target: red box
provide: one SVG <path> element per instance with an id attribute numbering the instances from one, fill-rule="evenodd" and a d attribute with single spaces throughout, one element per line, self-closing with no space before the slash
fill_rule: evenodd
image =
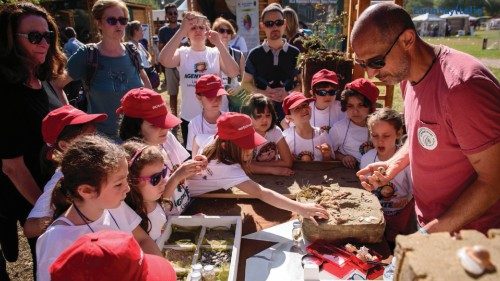
<path id="1" fill-rule="evenodd" d="M 334 243 L 318 240 L 306 247 L 307 252 L 314 255 L 323 260 L 322 268 L 337 277 L 344 279 L 356 274 L 356 277 L 361 277 L 370 280 L 376 279 L 382 275 L 384 270 L 384 266 L 377 264 L 371 264 L 363 261 L 358 258 L 354 254 L 344 250 L 343 246 Z M 377 257 L 379 262 L 381 261 L 382 257 L 377 253 L 369 249 L 370 254 Z"/>

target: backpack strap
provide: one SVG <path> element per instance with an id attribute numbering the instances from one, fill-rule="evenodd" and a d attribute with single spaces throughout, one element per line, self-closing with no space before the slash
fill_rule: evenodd
<path id="1" fill-rule="evenodd" d="M 133 64 L 137 71 L 138 73 L 143 68 L 141 64 L 141 59 L 139 51 L 136 45 L 130 42 L 125 42 L 124 45 L 131 59 Z"/>
<path id="2" fill-rule="evenodd" d="M 83 86 L 86 92 L 88 93 L 90 92 L 90 88 L 91 82 L 94 77 L 98 67 L 98 59 L 99 55 L 97 47 L 98 46 L 94 43 L 90 43 L 85 45 L 86 53 L 86 76 L 83 82 Z"/>

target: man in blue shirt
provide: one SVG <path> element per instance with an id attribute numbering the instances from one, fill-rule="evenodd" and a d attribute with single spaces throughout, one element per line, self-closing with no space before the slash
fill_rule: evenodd
<path id="1" fill-rule="evenodd" d="M 64 34 L 68 40 L 64 45 L 64 51 L 68 59 L 71 56 L 81 47 L 85 45 L 77 39 L 75 30 L 71 27 L 66 27 L 64 30 Z"/>

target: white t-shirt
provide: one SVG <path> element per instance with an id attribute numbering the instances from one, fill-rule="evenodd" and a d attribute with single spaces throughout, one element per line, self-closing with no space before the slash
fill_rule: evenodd
<path id="1" fill-rule="evenodd" d="M 365 143 L 369 141 L 369 133 L 367 127 L 361 127 L 351 122 L 349 118 L 346 118 L 334 124 L 330 130 L 329 135 L 333 142 L 333 151 L 339 150 L 342 154 L 346 155 L 350 155 L 354 157 L 360 162 L 362 155 L 360 151 L 360 147 Z"/>
<path id="2" fill-rule="evenodd" d="M 396 175 L 394 179 L 390 181 L 389 186 L 380 187 L 373 192 L 379 199 L 385 215 L 392 215 L 405 207 L 408 202 L 412 199 L 413 195 L 411 174 L 409 165 L 406 168 Z M 372 163 L 380 161 L 377 156 L 377 149 L 372 149 L 362 156 L 360 166 L 361 169 Z"/>
<path id="3" fill-rule="evenodd" d="M 169 170 L 167 176 L 170 177 L 175 170 L 190 156 L 186 149 L 180 144 L 174 135 L 170 132 L 168 132 L 166 142 L 162 146 L 164 150 L 163 157 L 164 155 L 165 164 Z M 166 210 L 168 215 L 176 215 L 182 213 L 189 204 L 190 200 L 189 190 L 183 186 L 178 186 L 174 191 L 173 195 L 170 199 L 173 205 L 171 210 Z"/>
<path id="4" fill-rule="evenodd" d="M 310 122 L 311 126 L 320 128 L 327 132 L 332 127 L 334 123 L 346 118 L 345 112 L 342 112 L 341 109 L 340 101 L 334 100 L 328 107 L 322 110 L 316 108 L 314 100 L 309 105 L 311 109 L 311 117 Z"/>
<path id="5" fill-rule="evenodd" d="M 322 155 L 319 149 L 316 149 L 315 147 L 324 143 L 326 143 L 332 146 L 332 142 L 326 132 L 321 131 L 321 129 L 317 127 L 313 127 L 314 133 L 313 139 L 303 139 L 300 135 L 296 133 L 296 126 L 286 129 L 283 134 L 292 154 L 296 160 L 301 160 L 302 155 L 308 155 L 313 156 L 313 161 L 322 161 Z"/>
<path id="6" fill-rule="evenodd" d="M 248 53 L 248 48 L 245 40 L 244 37 L 240 36 L 241 35 L 236 35 L 234 38 L 229 41 L 229 46 L 236 49 L 241 51 L 244 54 Z"/>
<path id="7" fill-rule="evenodd" d="M 33 208 L 29 213 L 28 218 L 33 218 L 52 217 L 54 213 L 50 205 L 51 201 L 52 195 L 53 190 L 58 182 L 62 177 L 63 175 L 60 169 L 61 168 L 57 168 L 54 174 L 49 181 L 45 184 L 44 190 L 41 196 L 37 200 Z"/>
<path id="8" fill-rule="evenodd" d="M 263 144 L 256 147 L 253 152 L 253 159 L 259 162 L 275 161 L 275 160 L 279 159 L 279 153 L 278 149 L 277 144 L 280 140 L 284 138 L 282 130 L 276 126 L 270 130 L 266 132 L 265 136 L 264 136 L 267 142 Z"/>
<path id="9" fill-rule="evenodd" d="M 182 95 L 180 117 L 188 122 L 198 115 L 202 113 L 202 108 L 200 103 L 195 96 L 195 85 L 198 78 L 206 74 L 214 74 L 219 76 L 221 75 L 220 62 L 220 54 L 217 48 L 206 47 L 205 51 L 195 51 L 188 47 L 183 46 L 178 49 L 180 59 L 180 63 L 178 67 L 179 75 L 180 92 Z M 223 96 L 221 108 L 222 111 L 228 111 L 228 102 L 227 97 Z"/>
<path id="10" fill-rule="evenodd" d="M 142 44 L 142 43 L 139 42 L 137 45 L 137 48 L 141 58 L 141 64 L 143 68 L 149 68 L 152 66 L 148 59 L 148 52 Z M 136 44 L 135 43 L 131 41 L 128 42 Z"/>
<path id="11" fill-rule="evenodd" d="M 150 221 L 151 228 L 149 232 L 149 236 L 154 240 L 158 239 L 161 236 L 162 232 L 161 232 L 163 227 L 167 221 L 167 217 L 165 212 L 162 208 L 160 204 L 157 203 L 156 208 L 151 212 L 147 214 L 147 216 Z"/>
<path id="12" fill-rule="evenodd" d="M 140 224 L 141 219 L 126 203 L 122 202 L 118 208 L 109 210 L 105 210 L 100 218 L 86 225 L 75 225 L 65 217 L 59 217 L 54 221 L 62 221 L 69 225 L 52 225 L 38 238 L 36 246 L 37 264 L 37 281 L 46 281 L 50 280 L 49 267 L 63 251 L 83 235 L 92 232 L 89 226 L 95 231 L 99 231 L 108 229 L 119 230 L 130 233 Z"/>
<path id="13" fill-rule="evenodd" d="M 193 176 L 187 180 L 187 184 L 192 195 L 194 196 L 216 190 L 221 189 L 228 189 L 246 181 L 250 180 L 250 179 L 239 164 L 226 165 L 222 163 L 218 163 L 217 160 L 212 160 L 208 163 L 207 170 L 202 173 L 204 174 Z"/>
<path id="14" fill-rule="evenodd" d="M 199 135 L 215 135 L 215 134 L 217 130 L 216 124 L 212 124 L 207 121 L 204 119 L 202 114 L 195 116 L 190 122 L 189 120 L 188 131 L 186 149 L 191 150 L 192 151 L 194 138 Z"/>

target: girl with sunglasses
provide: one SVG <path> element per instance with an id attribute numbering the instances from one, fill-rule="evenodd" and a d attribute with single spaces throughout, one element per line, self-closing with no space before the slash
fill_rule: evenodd
<path id="1" fill-rule="evenodd" d="M 122 42 L 129 17 L 129 12 L 125 3 L 120 0 L 97 0 L 92 8 L 92 14 L 101 37 L 98 43 L 78 50 L 68 61 L 68 76 L 59 83 L 64 85 L 73 80 L 83 80 L 87 91 L 87 109 L 89 113 L 104 113 L 108 114 L 108 119 L 97 126 L 99 132 L 118 142 L 117 129 L 118 120 L 115 113 L 121 99 L 128 90 L 144 86 L 151 89 L 151 84 L 145 71 L 140 64 L 140 59 L 135 48 Z M 98 51 L 91 53 L 97 57 L 91 60 L 98 65 L 94 69 L 94 73 L 90 73 L 91 69 L 88 65 L 90 46 Z"/>
<path id="2" fill-rule="evenodd" d="M 64 155 L 61 162 L 61 169 L 63 176 L 56 186 L 52 198 L 52 203 L 55 207 L 54 215 L 55 219 L 49 228 L 38 238 L 36 250 L 37 256 L 37 280 L 43 281 L 50 280 L 49 273 L 49 267 L 62 252 L 82 235 L 109 229 L 119 230 L 133 234 L 143 251 L 150 254 L 161 255 L 161 252 L 154 242 L 140 226 L 141 219 L 128 205 L 123 202 L 130 189 L 127 179 L 128 169 L 127 155 L 123 149 L 105 138 L 94 135 L 95 136 L 85 136 L 72 143 Z"/>
<path id="3" fill-rule="evenodd" d="M 340 102 L 336 99 L 340 92 L 338 78 L 335 72 L 326 69 L 322 69 L 313 75 L 312 80 L 310 94 L 315 100 L 310 103 L 311 111 L 311 118 L 310 122 L 312 127 L 318 127 L 322 130 L 328 133 L 333 124 L 341 120 L 346 118 L 346 114 L 342 112 Z"/>
<path id="4" fill-rule="evenodd" d="M 347 114 L 346 118 L 335 123 L 329 132 L 330 137 L 333 141 L 333 149 L 335 152 L 335 157 L 342 162 L 345 167 L 353 169 L 357 168 L 363 154 L 373 148 L 370 138 L 367 126 L 367 116 L 375 111 L 376 101 L 379 94 L 379 90 L 374 83 L 364 78 L 359 78 L 345 85 L 345 89 L 341 95 L 341 110 Z"/>
<path id="5" fill-rule="evenodd" d="M 206 167 L 207 162 L 205 157 L 197 156 L 192 160 L 185 161 L 190 156 L 186 149 L 178 142 L 175 136 L 171 133 L 171 129 L 179 125 L 181 121 L 167 110 L 168 105 L 164 101 L 160 95 L 152 90 L 143 88 L 130 90 L 122 99 L 121 104 L 116 113 L 123 115 L 119 127 L 119 133 L 120 137 L 123 141 L 127 141 L 133 138 L 139 139 L 146 144 L 157 147 L 161 152 L 166 170 L 166 180 L 168 186 L 172 185 L 176 187 L 172 189 L 165 189 L 164 196 L 172 203 L 166 211 L 168 215 L 179 214 L 183 212 L 190 202 L 190 191 L 182 182 L 186 177 L 199 172 Z"/>
<path id="6" fill-rule="evenodd" d="M 173 202 L 163 198 L 171 198 L 176 188 L 184 179 L 193 175 L 195 173 L 189 173 L 185 167 L 180 168 L 167 179 L 167 174 L 171 173 L 169 166 L 165 164 L 162 152 L 158 146 L 147 145 L 137 139 L 133 139 L 124 143 L 123 146 L 128 155 L 129 167 L 129 173 L 128 178 L 131 190 L 127 195 L 125 201 L 141 218 L 140 226 L 154 240 L 158 239 L 173 207 Z"/>
<path id="7" fill-rule="evenodd" d="M 40 168 L 39 156 L 44 143 L 41 132 L 41 123 L 49 111 L 68 103 L 64 95 L 55 94 L 49 82 L 63 74 L 66 60 L 60 47 L 58 29 L 54 20 L 46 10 L 29 2 L 11 4 L 0 4 L 0 86 L 2 98 L 0 113 L 2 124 L 2 137 L 0 141 L 0 157 L 1 161 L 0 184 L 0 280 L 8 280 L 4 258 L 10 262 L 16 261 L 18 256 L 18 241 L 17 222 L 23 226 L 33 205 L 41 194 L 42 189 L 51 174 L 44 175 Z M 30 247 L 34 252 L 36 239 L 28 239 Z"/>
<path id="8" fill-rule="evenodd" d="M 165 46 L 160 53 L 160 62 L 166 67 L 172 68 L 177 67 L 179 71 L 180 83 L 180 91 L 182 95 L 180 116 L 182 120 L 181 126 L 183 139 L 183 145 L 186 146 L 188 130 L 188 124 L 193 118 L 202 113 L 202 106 L 196 101 L 195 92 L 195 85 L 197 79 L 206 74 L 214 74 L 220 77 L 222 72 L 229 77 L 234 78 L 240 74 L 240 69 L 237 63 L 231 56 L 228 51 L 227 44 L 222 42 L 219 33 L 210 29 L 210 24 L 207 18 L 200 13 L 191 11 L 185 13 L 180 28 Z M 184 46 L 179 48 L 181 41 L 184 37 L 188 37 L 190 44 L 189 48 Z M 228 108 L 228 102 L 226 97 L 223 97 L 222 110 L 227 112 Z M 215 46 L 215 48 L 209 47 L 205 44 L 207 39 Z"/>

